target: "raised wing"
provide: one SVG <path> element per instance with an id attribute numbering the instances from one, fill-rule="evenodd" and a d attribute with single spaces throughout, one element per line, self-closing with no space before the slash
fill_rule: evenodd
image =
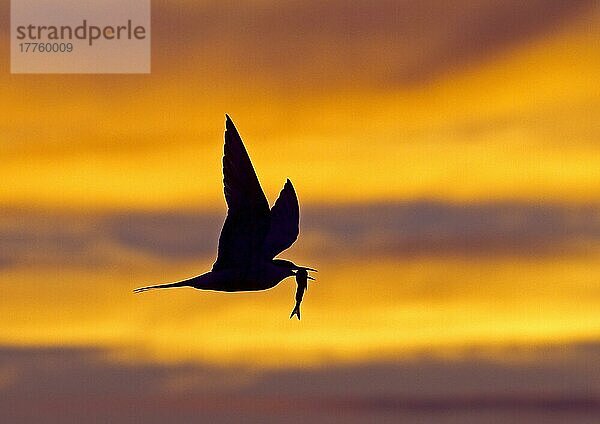
<path id="1" fill-rule="evenodd" d="M 299 233 L 299 208 L 297 196 L 290 180 L 288 178 L 279 196 L 271 210 L 270 228 L 264 243 L 264 252 L 268 259 L 272 259 L 277 255 L 291 246 L 297 238 Z"/>
<path id="2" fill-rule="evenodd" d="M 218 256 L 212 270 L 243 267 L 248 266 L 260 257 L 265 238 L 269 229 L 270 213 L 268 203 L 257 177 L 247 152 L 239 135 L 231 119 L 227 115 L 223 162 L 224 192 L 228 208 L 227 216 L 219 239 Z"/>

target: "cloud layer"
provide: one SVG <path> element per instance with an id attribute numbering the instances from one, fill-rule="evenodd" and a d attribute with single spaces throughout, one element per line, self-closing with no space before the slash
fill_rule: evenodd
<path id="1" fill-rule="evenodd" d="M 429 0 L 416 2 L 387 0 L 375 2 L 361 0 L 350 3 L 340 0 L 324 2 L 199 2 L 157 0 L 152 5 L 153 70 L 160 74 L 195 70 L 205 74 L 208 68 L 233 76 L 243 69 L 245 74 L 262 81 L 271 80 L 273 86 L 302 85 L 315 88 L 335 84 L 358 84 L 377 86 L 410 85 L 423 82 L 457 68 L 488 58 L 501 51 L 555 31 L 563 24 L 593 10 L 595 2 L 591 0 L 539 0 L 524 2 L 513 0 L 500 2 L 489 0 L 475 2 L 467 0 L 444 2 Z M 0 16 L 4 37 L 8 37 L 9 16 L 6 8 Z"/>
<path id="2" fill-rule="evenodd" d="M 387 423 L 399 420 L 471 423 L 512 417 L 520 422 L 551 422 L 556 418 L 575 423 L 591 422 L 600 412 L 600 383 L 594 370 L 600 356 L 600 347 L 596 344 L 550 346 L 534 350 L 514 347 L 493 360 L 483 352 L 474 351 L 453 359 L 425 356 L 390 362 L 259 372 L 242 368 L 237 369 L 191 364 L 169 365 L 116 363 L 106 359 L 107 351 L 91 348 L 19 348 L 4 346 L 0 350 L 0 419 L 6 422 L 50 422 L 73 423 L 92 418 L 99 422 L 163 422 L 167 419 L 182 422 L 209 420 L 213 422 L 305 422 L 309 420 L 317 423 L 378 421 Z"/>
<path id="3" fill-rule="evenodd" d="M 516 203 L 504 202 L 462 205 L 434 202 L 407 202 L 407 203 L 309 207 L 302 211 L 302 233 L 296 249 L 302 256 L 336 258 L 382 256 L 402 258 L 417 256 L 451 256 L 476 257 L 496 255 L 531 256 L 593 253 L 600 243 L 600 213 L 597 206 Z M 220 228 L 224 218 L 219 213 L 195 211 L 129 212 L 82 214 L 6 209 L 0 220 L 0 264 L 2 268 L 28 265 L 47 266 L 105 267 L 122 263 L 124 254 L 130 260 L 149 258 L 166 261 L 214 259 Z"/>
<path id="4" fill-rule="evenodd" d="M 415 2 L 386 0 L 375 2 L 361 0 L 349 3 L 344 1 L 314 2 L 267 2 L 258 5 L 254 2 L 237 3 L 217 2 L 189 3 L 174 7 L 172 2 L 158 2 L 154 4 L 153 38 L 159 59 L 178 59 L 206 60 L 225 72 L 234 74 L 240 69 L 260 80 L 271 79 L 275 84 L 321 86 L 328 84 L 359 84 L 386 87 L 422 83 L 456 68 L 488 58 L 498 52 L 556 30 L 561 25 L 591 9 L 594 2 L 588 0 L 566 1 L 555 0 L 517 1 L 463 1 L 443 2 L 432 0 Z M 158 62 L 161 71 L 168 62 L 162 63 Z"/>

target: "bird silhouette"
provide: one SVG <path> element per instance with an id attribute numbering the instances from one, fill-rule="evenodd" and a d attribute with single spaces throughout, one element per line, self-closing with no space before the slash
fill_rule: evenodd
<path id="1" fill-rule="evenodd" d="M 299 206 L 297 196 L 291 181 L 287 180 L 271 210 L 241 138 L 230 117 L 226 114 L 226 124 L 223 163 L 223 172 L 224 194 L 228 208 L 227 215 L 219 239 L 217 258 L 210 272 L 177 282 L 148 286 L 135 289 L 135 293 L 156 289 L 183 287 L 192 287 L 196 289 L 230 292 L 267 290 L 275 286 L 287 277 L 295 276 L 298 286 L 296 296 L 296 305 L 290 318 L 296 315 L 300 320 L 300 304 L 308 279 L 315 280 L 307 273 L 316 269 L 299 266 L 288 260 L 274 258 L 279 254 L 290 247 L 297 239 L 299 232 Z"/>

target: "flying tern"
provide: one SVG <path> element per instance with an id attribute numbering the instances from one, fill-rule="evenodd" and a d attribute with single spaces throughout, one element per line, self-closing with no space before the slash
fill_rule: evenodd
<path id="1" fill-rule="evenodd" d="M 290 247 L 296 240 L 299 234 L 299 206 L 297 196 L 291 181 L 287 180 L 272 208 L 270 208 L 243 142 L 230 117 L 226 114 L 226 124 L 223 163 L 223 173 L 224 193 L 228 209 L 226 218 L 219 239 L 217 258 L 210 272 L 177 282 L 137 288 L 133 292 L 138 293 L 154 289 L 185 287 L 192 287 L 196 289 L 230 292 L 267 290 L 275 286 L 287 277 L 295 276 L 297 283 L 296 304 L 290 318 L 296 315 L 300 320 L 300 304 L 308 279 L 314 280 L 307 271 L 317 271 L 312 268 L 299 266 L 288 260 L 274 257 Z"/>

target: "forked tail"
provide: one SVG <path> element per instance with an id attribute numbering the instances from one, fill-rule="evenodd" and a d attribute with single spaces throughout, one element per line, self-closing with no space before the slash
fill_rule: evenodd
<path id="1" fill-rule="evenodd" d="M 211 272 L 209 272 L 204 274 L 187 279 L 171 283 L 155 285 L 138 288 L 132 291 L 135 293 L 139 293 L 155 289 L 186 287 L 202 288 L 206 282 L 210 280 Z"/>
<path id="2" fill-rule="evenodd" d="M 148 286 L 134 289 L 133 292 L 135 293 L 139 293 L 155 289 L 172 288 L 179 287 L 183 287 L 190 286 L 190 280 L 184 280 L 177 282 L 164 284 Z"/>
<path id="3" fill-rule="evenodd" d="M 300 319 L 300 302 L 296 302 L 296 304 L 290 316 L 290 320 L 295 314 L 297 317 L 299 321 Z"/>

